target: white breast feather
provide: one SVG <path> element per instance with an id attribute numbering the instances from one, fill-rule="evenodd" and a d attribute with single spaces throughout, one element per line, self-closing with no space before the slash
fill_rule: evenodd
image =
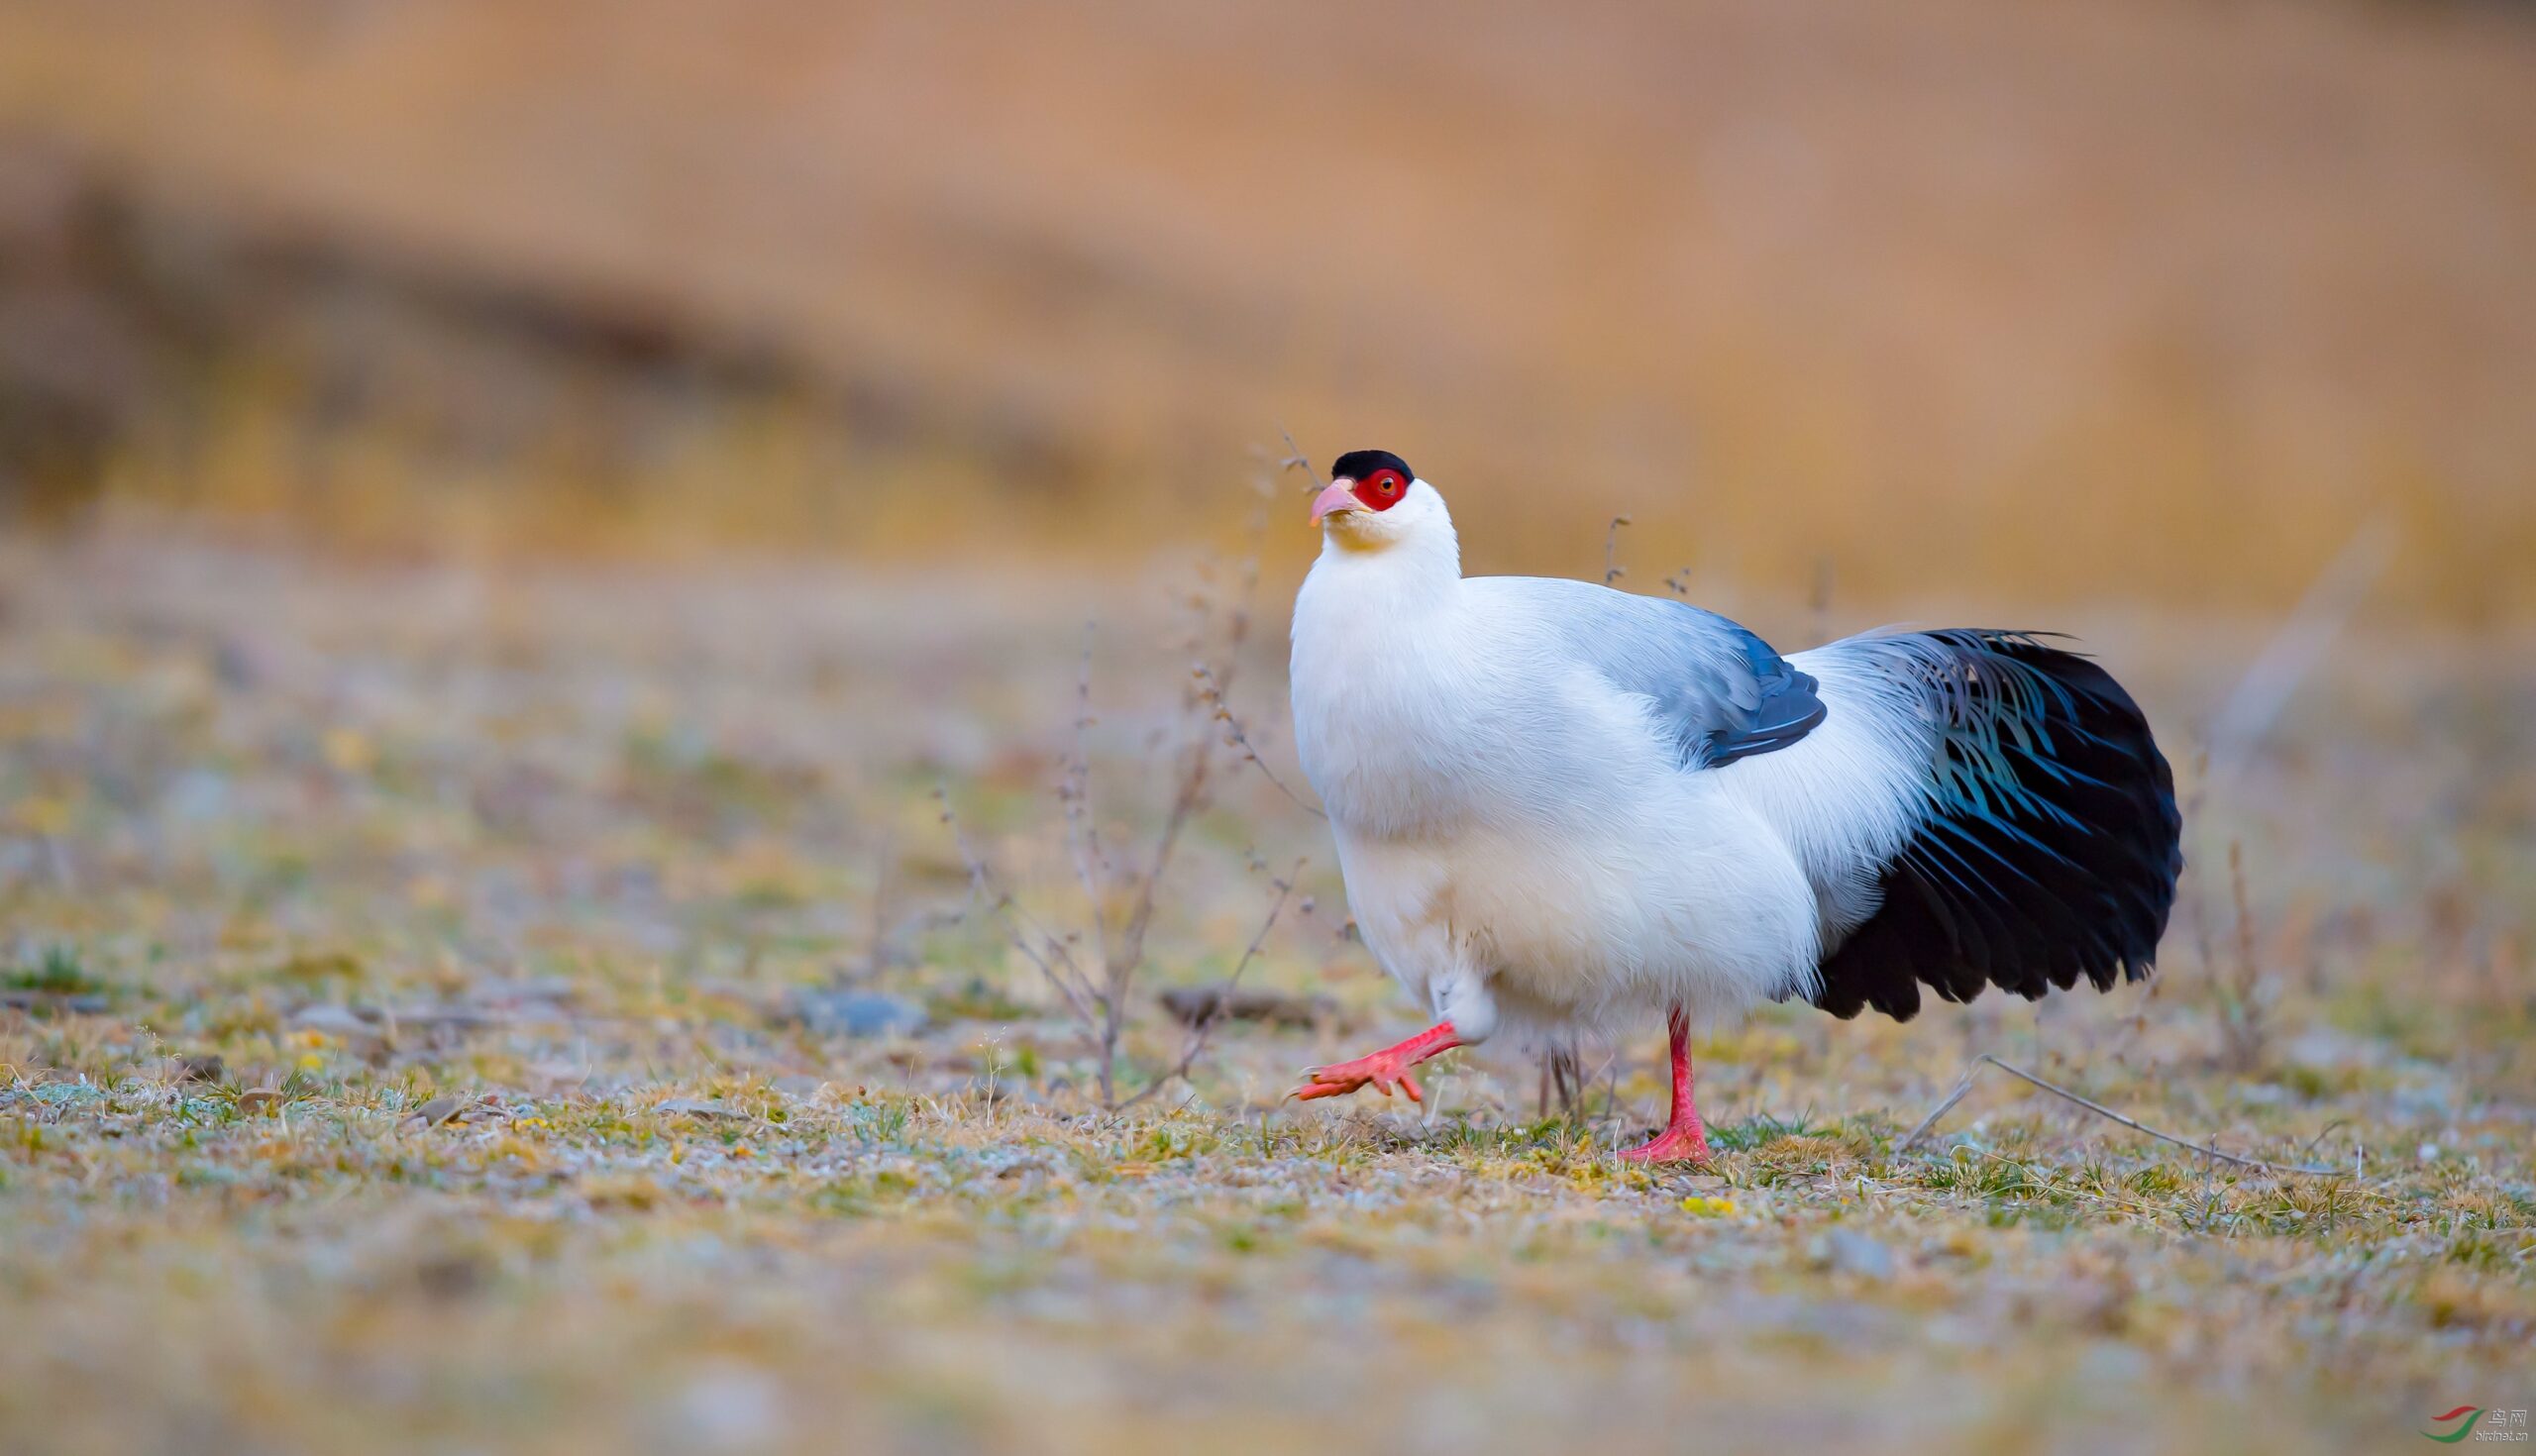
<path id="1" fill-rule="evenodd" d="M 1812 798 L 1799 772 L 1744 795 L 1727 789 L 1727 774 L 1683 770 L 1644 697 L 1622 691 L 1558 649 L 1558 637 L 1518 590 L 1465 591 L 1457 572 L 1437 580 L 1432 562 L 1399 552 L 1323 555 L 1297 600 L 1292 680 L 1298 745 L 1307 776 L 1330 812 L 1351 906 L 1370 949 L 1415 995 L 1437 1001 L 1436 988 L 1475 982 L 1512 1023 L 1596 1026 L 1679 1002 L 1700 1015 L 1739 1012 L 1758 997 L 1805 989 L 1817 957 L 1821 909 L 1796 846 L 1834 838 L 1831 825 L 1804 825 Z M 1771 820 L 1789 816 L 1803 832 L 1784 836 Z"/>

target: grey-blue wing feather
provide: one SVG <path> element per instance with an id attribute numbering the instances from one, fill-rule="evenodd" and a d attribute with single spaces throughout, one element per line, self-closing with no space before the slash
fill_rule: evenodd
<path id="1" fill-rule="evenodd" d="M 1618 686 L 1649 698 L 1684 767 L 1712 769 L 1792 746 L 1826 718 L 1814 677 L 1795 668 L 1755 634 L 1724 617 L 1675 600 L 1619 592 L 1590 583 L 1546 578 L 1519 578 L 1522 589 L 1543 592 L 1542 604 L 1577 654 Z"/>
<path id="2" fill-rule="evenodd" d="M 1742 722 L 1724 724 L 1710 730 L 1701 764 L 1712 768 L 1791 746 L 1826 719 L 1827 709 L 1818 694 L 1816 678 L 1792 666 L 1756 635 L 1723 618 L 1702 613 L 1736 634 L 1744 652 L 1759 700 L 1748 717 Z"/>

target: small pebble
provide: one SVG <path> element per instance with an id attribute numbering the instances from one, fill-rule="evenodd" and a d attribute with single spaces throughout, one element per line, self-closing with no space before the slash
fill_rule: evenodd
<path id="1" fill-rule="evenodd" d="M 865 1038 L 913 1034 L 924 1029 L 929 1019 L 924 1007 L 909 1000 L 878 992 L 829 989 L 804 989 L 793 992 L 783 1019 L 802 1025 L 815 1034 Z"/>

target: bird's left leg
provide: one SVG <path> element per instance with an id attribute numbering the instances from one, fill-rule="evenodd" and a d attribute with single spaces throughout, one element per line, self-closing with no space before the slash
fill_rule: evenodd
<path id="1" fill-rule="evenodd" d="M 1409 1069 L 1433 1056 L 1464 1044 L 1453 1023 L 1446 1019 L 1396 1045 L 1354 1060 L 1312 1069 L 1304 1085 L 1289 1093 L 1290 1098 L 1305 1100 L 1350 1093 L 1369 1084 L 1388 1096 L 1396 1085 L 1414 1101 L 1423 1102 L 1423 1091 Z"/>
<path id="2" fill-rule="evenodd" d="M 1410 1069 L 1419 1063 L 1453 1048 L 1477 1044 L 1493 1033 L 1497 1022 L 1497 1008 L 1480 975 L 1472 968 L 1459 965 L 1430 984 L 1430 998 L 1439 1021 L 1406 1041 L 1348 1062 L 1311 1069 L 1304 1085 L 1289 1094 L 1290 1098 L 1306 1100 L 1350 1093 L 1369 1084 L 1388 1096 L 1396 1085 L 1414 1101 L 1423 1103 L 1423 1091 Z"/>
<path id="3" fill-rule="evenodd" d="M 1702 1164 L 1711 1160 L 1703 1125 L 1693 1101 L 1693 1071 L 1688 1051 L 1689 1021 L 1683 1009 L 1675 1006 L 1668 1015 L 1669 1050 L 1672 1081 L 1671 1106 L 1667 1125 L 1648 1143 L 1621 1152 L 1622 1159 L 1640 1162 L 1688 1161 Z"/>

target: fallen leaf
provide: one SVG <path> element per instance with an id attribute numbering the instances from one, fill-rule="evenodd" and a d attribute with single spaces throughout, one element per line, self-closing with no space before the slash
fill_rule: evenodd
<path id="1" fill-rule="evenodd" d="M 657 1104 L 653 1110 L 662 1114 L 680 1114 L 704 1118 L 746 1120 L 750 1114 L 719 1101 L 686 1098 L 673 1098 Z"/>
<path id="2" fill-rule="evenodd" d="M 405 1120 L 406 1124 L 424 1127 L 436 1126 L 449 1120 L 466 1105 L 466 1099 L 458 1096 L 446 1095 L 431 1099 L 414 1110 Z"/>
<path id="3" fill-rule="evenodd" d="M 1308 997 L 1257 989 L 1237 989 L 1225 984 L 1173 988 L 1157 997 L 1168 1013 L 1183 1025 L 1196 1027 L 1220 1017 L 1237 1021 L 1263 1021 L 1287 1027 L 1310 1027 L 1336 1016 L 1335 1000 L 1324 996 Z"/>

